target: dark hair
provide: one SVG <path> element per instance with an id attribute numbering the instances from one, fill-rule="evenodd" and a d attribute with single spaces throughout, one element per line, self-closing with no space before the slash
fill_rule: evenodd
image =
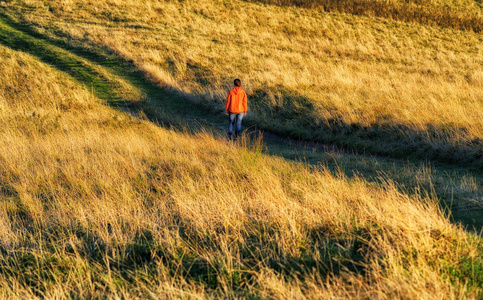
<path id="1" fill-rule="evenodd" d="M 241 87 L 241 80 L 239 79 L 235 79 L 234 81 L 234 85 L 239 87 L 240 85 Z"/>

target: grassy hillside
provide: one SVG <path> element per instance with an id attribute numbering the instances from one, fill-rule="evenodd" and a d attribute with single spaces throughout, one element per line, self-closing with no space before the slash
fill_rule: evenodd
<path id="1" fill-rule="evenodd" d="M 10 1 L 4 10 L 20 23 L 35 27 L 44 34 L 63 38 L 68 43 L 99 51 L 107 49 L 134 63 L 149 78 L 160 85 L 190 96 L 217 111 L 222 111 L 224 97 L 234 77 L 241 77 L 249 93 L 251 113 L 246 120 L 247 124 L 297 138 L 334 143 L 363 152 L 402 157 L 422 158 L 479 169 L 483 167 L 482 63 L 482 36 L 476 27 L 471 29 L 410 16 L 392 9 L 380 17 L 370 11 L 376 1 L 336 1 L 344 7 L 323 10 L 325 1 L 312 1 L 316 6 L 309 8 L 293 6 L 264 5 L 259 2 L 227 1 L 42 1 Z M 481 15 L 481 6 L 475 1 L 409 1 L 386 1 L 384 7 L 411 7 L 416 11 L 428 11 L 431 16 L 443 15 L 442 20 Z M 273 1 L 280 4 L 301 3 L 296 1 Z M 350 7 L 359 7 L 363 13 L 351 12 Z"/>
<path id="2" fill-rule="evenodd" d="M 250 96 L 251 114 L 248 123 L 285 134 L 315 140 L 336 141 L 352 147 L 393 155 L 405 155 L 404 147 L 428 145 L 415 153 L 415 157 L 430 156 L 444 160 L 450 153 L 457 165 L 478 164 L 481 129 L 481 90 L 478 79 L 481 50 L 479 33 L 390 20 L 347 14 L 342 10 L 324 11 L 321 6 L 297 7 L 288 2 L 267 5 L 260 2 L 176 1 L 9 1 L 1 5 L 0 21 L 0 185 L 0 298 L 321 298 L 397 298 L 404 299 L 481 298 L 483 294 L 483 239 L 453 222 L 454 217 L 481 225 L 481 177 L 463 169 L 433 166 L 431 160 L 420 165 L 394 159 L 356 155 L 320 147 L 313 143 L 304 148 L 287 142 L 246 136 L 239 144 L 226 143 L 215 128 L 226 121 L 216 117 L 233 77 L 241 75 Z M 153 121 L 194 125 L 196 130 L 170 130 Z M 308 165 L 267 155 L 267 151 L 294 159 L 304 159 Z M 460 11 L 475 12 L 479 7 L 455 3 Z M 442 1 L 414 4 L 438 10 Z M 456 216 L 440 208 L 445 200 Z M 417 110 L 430 102 L 433 111 Z"/>
<path id="3" fill-rule="evenodd" d="M 238 146 L 213 138 L 211 134 L 201 133 L 194 135 L 167 130 L 102 105 L 98 99 L 68 76 L 29 56 L 1 46 L 0 66 L 4 73 L 0 81 L 0 173 L 1 267 L 0 294 L 2 298 L 131 297 L 257 297 L 270 298 L 387 297 L 410 298 L 481 297 L 483 243 L 479 237 L 467 233 L 443 216 L 435 199 L 422 196 L 405 196 L 389 183 L 379 188 L 359 178 L 348 179 L 321 169 L 288 162 L 262 154 L 256 143 L 245 142 Z"/>

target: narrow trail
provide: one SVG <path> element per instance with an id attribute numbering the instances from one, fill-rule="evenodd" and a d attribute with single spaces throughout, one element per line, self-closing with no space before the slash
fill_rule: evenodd
<path id="1" fill-rule="evenodd" d="M 88 50 L 80 47 L 75 47 L 59 39 L 40 34 L 28 26 L 17 23 L 0 11 L 0 44 L 15 50 L 28 53 L 59 70 L 68 74 L 91 90 L 95 96 L 104 101 L 106 105 L 122 110 L 133 117 L 139 117 L 139 113 L 146 115 L 151 121 L 172 127 L 208 130 L 218 137 L 224 136 L 227 123 L 224 114 L 202 105 L 175 91 L 160 88 L 147 80 L 145 76 L 133 63 L 122 58 L 107 49 Z M 359 154 L 340 149 L 333 145 L 304 141 L 299 141 L 268 132 L 264 132 L 262 137 L 265 150 L 269 155 L 275 155 L 294 161 L 314 165 L 321 165 L 342 173 L 349 178 L 362 175 L 367 180 L 379 184 L 388 179 L 397 183 L 402 170 L 408 168 L 408 162 L 400 159 Z M 468 222 L 463 216 L 469 211 L 483 217 L 483 199 L 480 191 L 478 200 L 470 195 L 460 197 L 458 205 L 450 204 L 454 219 L 475 226 L 478 231 L 483 227 L 483 220 Z M 255 128 L 249 128 L 245 132 L 250 136 L 256 138 L 262 133 Z M 383 174 L 380 170 L 393 170 Z M 407 193 L 407 188 L 403 187 L 403 191 Z M 415 170 L 419 166 L 414 164 Z"/>

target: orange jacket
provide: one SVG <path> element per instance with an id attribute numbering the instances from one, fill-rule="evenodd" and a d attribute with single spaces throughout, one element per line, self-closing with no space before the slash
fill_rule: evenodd
<path id="1" fill-rule="evenodd" d="M 240 87 L 236 86 L 228 93 L 225 110 L 232 113 L 236 113 L 247 112 L 247 99 L 246 92 Z"/>

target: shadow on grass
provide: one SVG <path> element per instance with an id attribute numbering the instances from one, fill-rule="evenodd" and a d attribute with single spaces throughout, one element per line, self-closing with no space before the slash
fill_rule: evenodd
<path id="1" fill-rule="evenodd" d="M 430 125 L 424 130 L 419 131 L 404 125 L 395 123 L 388 117 L 381 117 L 380 122 L 369 126 L 356 123 L 349 124 L 336 117 L 326 120 L 320 118 L 316 108 L 311 100 L 295 92 L 282 87 L 277 87 L 255 91 L 251 96 L 251 107 L 255 114 L 247 120 L 252 126 L 285 136 L 289 136 L 295 139 L 336 144 L 340 147 L 361 153 L 404 159 L 430 161 L 444 165 L 463 167 L 478 172 L 483 171 L 483 140 L 477 138 L 466 141 L 450 141 L 453 135 L 465 137 L 467 128 L 444 128 L 440 126 Z"/>
<path id="2" fill-rule="evenodd" d="M 133 62 L 124 59 L 115 54 L 112 50 L 98 48 L 91 50 L 78 46 L 73 46 L 60 39 L 47 36 L 36 31 L 27 25 L 16 22 L 10 16 L 0 12 L 0 44 L 15 50 L 25 52 L 36 57 L 40 60 L 68 74 L 91 90 L 94 95 L 113 107 L 122 109 L 134 115 L 138 112 L 148 117 L 151 121 L 173 127 L 186 129 L 200 127 L 195 118 L 208 109 L 189 100 L 184 98 L 178 94 L 160 88 L 147 80 L 144 73 L 137 69 Z M 134 100 L 132 96 L 127 95 L 122 86 L 122 81 L 141 92 Z"/>

